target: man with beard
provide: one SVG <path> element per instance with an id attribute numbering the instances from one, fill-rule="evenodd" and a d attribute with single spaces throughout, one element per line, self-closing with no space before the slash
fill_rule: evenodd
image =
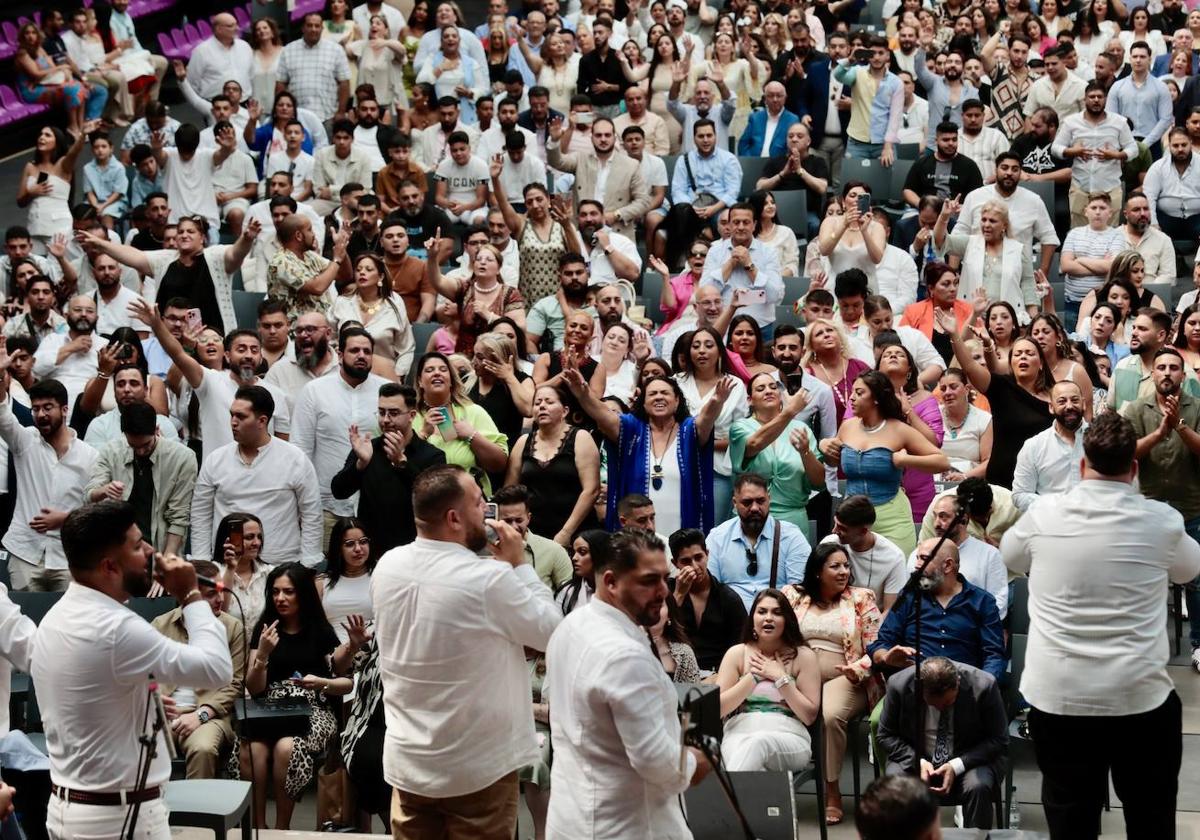
<path id="1" fill-rule="evenodd" d="M 347 248 L 348 262 L 352 265 L 357 257 L 363 253 L 379 253 L 381 210 L 379 199 L 374 194 L 362 194 L 357 201 L 357 217 L 352 226 Z"/>
<path id="2" fill-rule="evenodd" d="M 612 119 L 620 113 L 621 92 L 627 83 L 617 51 L 610 44 L 614 20 L 608 15 L 602 14 L 597 16 L 592 23 L 592 32 L 594 48 L 580 59 L 577 92 L 589 96 L 598 115 Z"/>
<path id="3" fill-rule="evenodd" d="M 386 262 L 389 255 L 386 228 L 391 226 L 395 219 L 407 232 L 407 241 L 404 248 L 412 257 L 424 261 L 428 256 L 423 243 L 434 237 L 438 229 L 449 231 L 452 223 L 445 211 L 426 200 L 426 195 L 411 181 L 401 182 L 399 190 L 400 209 L 385 221 L 381 240 Z M 453 247 L 453 237 L 443 237 L 444 251 L 434 256 L 442 263 L 448 258 Z M 404 284 L 397 285 L 397 278 L 392 276 L 393 289 L 399 293 Z M 431 304 L 428 316 L 419 320 L 430 320 L 434 309 Z M 414 313 L 410 311 L 410 321 L 415 322 Z M 423 263 L 420 271 L 425 272 Z"/>
<path id="4" fill-rule="evenodd" d="M 1060 243 L 1047 207 L 1039 196 L 1030 190 L 1019 186 L 1022 174 L 1020 157 L 1012 151 L 1002 151 L 991 160 L 994 170 L 994 183 L 987 184 L 967 194 L 960 210 L 953 234 L 971 234 L 979 232 L 979 218 L 982 207 L 992 200 L 1007 206 L 1009 218 L 1007 236 L 1024 244 L 1027 259 L 1031 258 L 1034 239 L 1040 243 L 1040 269 L 1049 275 L 1052 256 Z"/>
<path id="5" fill-rule="evenodd" d="M 376 428 L 377 397 L 380 387 L 388 381 L 371 372 L 374 349 L 374 339 L 362 327 L 348 327 L 341 332 L 339 343 L 340 368 L 335 373 L 317 378 L 305 385 L 296 399 L 290 440 L 313 464 L 318 478 L 324 515 L 325 543 L 337 518 L 353 516 L 357 508 L 357 497 L 338 499 L 331 494 L 330 482 L 341 469 L 352 447 L 346 431 L 353 427 L 369 430 Z"/>
<path id="6" fill-rule="evenodd" d="M 128 503 L 108 500 L 74 510 L 63 525 L 62 542 L 73 583 L 41 622 L 33 645 L 31 672 L 45 696 L 43 704 L 53 797 L 50 801 L 47 828 L 52 838 L 78 837 L 93 832 L 112 838 L 122 833 L 131 803 L 140 803 L 136 837 L 165 840 L 171 836 L 163 793 L 171 772 L 169 756 L 159 733 L 150 728 L 155 718 L 131 711 L 146 709 L 148 686 L 152 681 L 212 690 L 226 686 L 235 678 L 226 631 L 200 593 L 193 564 L 173 555 L 155 556 L 136 523 L 135 512 Z M 126 606 L 128 599 L 147 595 L 154 578 L 180 603 L 188 643 L 169 640 Z M 158 740 L 156 756 L 140 779 L 141 738 Z"/>
<path id="7" fill-rule="evenodd" d="M 99 450 L 109 441 L 120 437 L 121 416 L 131 405 L 147 403 L 148 387 L 145 376 L 137 365 L 119 361 L 117 353 L 121 345 L 110 345 L 99 352 L 99 375 L 91 380 L 81 395 L 70 422 L 71 427 L 90 445 Z M 169 440 L 178 441 L 179 435 L 173 423 L 167 416 L 155 413 L 158 434 Z M 112 384 L 112 395 L 116 404 L 116 410 L 102 410 L 101 403 L 110 380 Z"/>
<path id="8" fill-rule="evenodd" d="M 449 465 L 427 469 L 413 480 L 412 503 L 417 529 L 416 541 L 385 553 L 373 573 L 371 587 L 384 707 L 389 724 L 383 746 L 383 777 L 393 786 L 392 821 L 396 837 L 449 836 L 448 825 L 471 826 L 458 831 L 485 840 L 513 837 L 517 828 L 518 770 L 537 760 L 538 748 L 529 702 L 529 671 L 523 650 L 544 650 L 563 615 L 525 556 L 521 535 L 503 521 L 485 519 L 485 500 L 476 481 L 461 467 Z M 436 663 L 437 681 L 413 678 L 430 663 Z M 487 673 L 487 691 L 480 690 L 480 673 Z"/>
<path id="9" fill-rule="evenodd" d="M 695 652 L 698 666 L 704 671 L 716 672 L 726 651 L 739 642 L 746 621 L 746 609 L 740 597 L 728 586 L 712 578 L 708 571 L 708 552 L 703 532 L 697 529 L 681 529 L 669 536 L 672 563 L 678 572 L 668 585 L 679 608 L 681 624 Z"/>
<path id="10" fill-rule="evenodd" d="M 97 288 L 93 296 L 97 311 L 96 332 L 105 335 L 110 334 L 119 328 L 126 327 L 134 329 L 143 337 L 148 334 L 148 328 L 128 314 L 128 305 L 140 296 L 122 283 L 122 267 L 117 261 L 107 254 L 97 252 L 87 256 Z"/>
<path id="11" fill-rule="evenodd" d="M 73 407 L 76 399 L 91 378 L 96 375 L 98 368 L 98 350 L 101 345 L 94 336 L 97 319 L 95 301 L 88 295 L 75 295 L 68 303 L 66 315 L 68 330 L 63 333 L 51 333 L 41 341 L 34 359 L 34 375 L 38 380 L 54 378 L 67 390 L 69 406 Z"/>
<path id="12" fill-rule="evenodd" d="M 379 122 L 380 110 L 379 104 L 374 98 L 367 96 L 358 96 L 355 109 L 356 123 L 353 133 L 352 147 L 361 153 L 367 162 L 372 174 L 377 174 L 386 164 L 388 159 L 387 152 L 395 129 Z"/>
<path id="13" fill-rule="evenodd" d="M 517 243 L 511 236 L 511 232 L 504 220 L 503 212 L 498 209 L 493 209 L 488 212 L 487 223 L 490 243 L 500 252 L 502 260 L 501 278 L 510 285 L 517 285 L 520 272 L 520 252 Z"/>
<path id="14" fill-rule="evenodd" d="M 1138 149 L 1126 118 L 1106 112 L 1106 93 L 1101 85 L 1092 81 L 1086 85 L 1083 113 L 1073 113 L 1065 118 L 1052 146 L 1054 155 L 1072 162 L 1072 177 L 1068 193 L 1072 227 L 1087 224 L 1084 211 L 1089 193 L 1108 192 L 1115 209 L 1122 199 L 1122 163 L 1138 156 Z M 1034 96 L 1032 91 L 1028 105 L 1033 105 Z"/>
<path id="15" fill-rule="evenodd" d="M 196 483 L 191 509 L 192 527 L 192 557 L 209 560 L 223 549 L 212 544 L 218 524 L 227 514 L 251 510 L 262 520 L 263 533 L 272 535 L 261 551 L 260 560 L 270 565 L 296 561 L 313 568 L 323 560 L 321 498 L 312 462 L 295 446 L 270 434 L 269 425 L 276 403 L 268 389 L 258 385 L 246 385 L 236 390 L 225 416 L 226 438 L 232 440 L 206 453 Z M 205 448 L 212 444 L 212 428 L 205 428 Z"/>
<path id="16" fill-rule="evenodd" d="M 593 337 L 588 354 L 598 358 L 601 351 L 602 336 L 613 323 L 621 322 L 629 326 L 633 333 L 633 356 L 639 361 L 650 356 L 653 350 L 649 332 L 626 316 L 625 303 L 619 286 L 607 285 L 596 289 L 594 297 L 594 308 L 595 312 Z"/>
<path id="17" fill-rule="evenodd" d="M 309 311 L 328 312 L 334 293 L 330 291 L 336 279 L 348 280 L 350 276 L 350 261 L 346 253 L 350 235 L 348 227 L 341 227 L 334 235 L 333 260 L 328 260 L 319 253 L 319 245 L 311 222 L 305 217 L 293 214 L 282 220 L 276 228 L 281 248 L 269 262 L 267 272 L 267 295 L 285 300 L 288 305 L 288 317 L 293 320 L 299 315 Z"/>
<path id="18" fill-rule="evenodd" d="M 1195 479 L 1200 473 L 1200 400 L 1184 392 L 1182 387 L 1187 366 L 1175 347 L 1163 347 L 1154 354 L 1153 365 L 1154 394 L 1129 402 L 1123 413 L 1131 423 L 1138 438 L 1136 451 L 1139 486 L 1145 497 L 1167 503 L 1182 515 L 1186 533 L 1200 543 L 1200 488 Z M 1191 627 L 1192 668 L 1200 672 L 1200 578 L 1190 582 L 1185 590 Z"/>
<path id="19" fill-rule="evenodd" d="M 839 421 L 836 415 L 836 409 L 832 388 L 803 368 L 801 361 L 804 354 L 803 334 L 793 325 L 782 325 L 776 329 L 772 348 L 773 358 L 780 377 L 789 393 L 803 389 L 809 393 L 808 402 L 796 417 L 810 427 L 819 440 L 836 436 Z M 825 470 L 831 485 L 835 487 L 837 468 L 829 464 Z M 789 376 L 799 375 L 800 379 L 789 381 Z M 819 495 L 825 496 L 825 503 L 830 504 L 823 489 Z"/>
<path id="20" fill-rule="evenodd" d="M 1167 338 L 1171 331 L 1172 320 L 1169 315 L 1157 309 L 1147 307 L 1137 311 L 1130 330 L 1129 341 L 1130 355 L 1120 360 L 1113 369 L 1107 401 L 1110 409 L 1124 413 L 1122 408 L 1128 403 L 1153 395 L 1155 391 L 1153 376 L 1153 360 L 1158 350 L 1167 345 Z M 1185 380 L 1182 387 L 1187 394 L 1200 397 L 1200 380 L 1188 364 L 1185 368 Z"/>
<path id="21" fill-rule="evenodd" d="M 775 318 L 775 306 L 783 302 L 784 286 L 780 270 L 778 252 L 755 237 L 755 210 L 749 203 L 737 203 L 730 208 L 730 239 L 712 243 L 705 261 L 701 282 L 717 285 L 722 289 L 722 297 L 725 302 L 741 309 L 742 313 L 752 316 L 762 331 L 762 341 L 770 343 L 773 333 Z M 751 291 L 762 295 L 757 302 L 748 302 Z"/>
<path id="22" fill-rule="evenodd" d="M 930 507 L 933 524 L 933 538 L 948 534 L 948 540 L 958 547 L 960 572 L 966 580 L 990 593 L 995 599 L 997 608 L 1002 621 L 1007 614 L 1008 582 L 1007 572 L 997 548 L 969 534 L 966 523 L 962 522 L 951 529 L 951 525 L 963 500 L 947 495 L 941 495 Z M 918 564 L 915 549 L 908 559 L 908 572 L 915 571 Z"/>
<path id="23" fill-rule="evenodd" d="M 926 63 L 926 51 L 922 48 L 917 51 L 915 61 L 916 80 L 926 91 L 930 118 L 926 146 L 930 150 L 935 149 L 935 129 L 939 129 L 942 123 L 953 123 L 957 129 L 962 123 L 962 105 L 967 101 L 980 98 L 976 87 L 963 79 L 964 54 L 955 51 L 946 53 L 942 75 L 938 76 L 930 72 Z"/>
<path id="24" fill-rule="evenodd" d="M 531 494 L 529 488 L 521 484 L 513 484 L 496 491 L 491 500 L 498 506 L 498 518 L 514 528 L 523 538 L 526 557 L 544 584 L 556 593 L 572 579 L 572 563 L 562 545 L 554 540 L 530 531 L 530 525 L 534 517 L 530 507 Z M 592 450 L 591 463 L 598 465 L 599 456 L 597 450 Z M 577 451 L 576 457 L 582 471 L 586 468 Z"/>
<path id="25" fill-rule="evenodd" d="M 1007 150 L 1009 146 L 1009 139 L 998 129 L 984 125 L 985 117 L 984 104 L 978 100 L 971 100 L 963 104 L 963 121 L 959 133 L 959 146 L 961 153 L 976 162 L 986 184 L 995 180 L 995 159 L 997 155 Z"/>
<path id="26" fill-rule="evenodd" d="M 424 225 L 418 221 L 425 212 L 418 211 L 417 222 L 414 226 L 402 211 L 385 219 L 381 226 L 380 240 L 384 263 L 394 294 L 399 295 L 404 302 L 409 323 L 423 323 L 432 320 L 436 302 L 436 293 L 427 277 L 423 247 L 419 250 L 420 258 L 409 249 L 413 231 L 424 237 Z M 401 189 L 402 201 L 409 206 L 421 207 L 424 203 L 423 196 L 411 182 L 405 182 Z M 424 207 L 425 211 L 437 209 L 430 207 Z M 440 217 L 445 218 L 445 214 L 438 210 Z M 451 223 L 446 219 L 447 231 Z"/>
<path id="27" fill-rule="evenodd" d="M 130 243 L 134 247 L 140 250 L 157 250 L 165 248 L 164 237 L 169 215 L 168 196 L 163 192 L 152 192 L 146 198 L 144 203 L 146 212 L 147 227 L 134 236 Z"/>
<path id="28" fill-rule="evenodd" d="M 694 137 L 694 128 L 699 121 L 709 120 L 713 123 L 719 148 L 728 149 L 729 128 L 735 112 L 736 102 L 734 95 L 725 84 L 723 71 L 718 64 L 695 83 L 692 103 L 679 102 L 681 90 L 687 79 L 687 65 L 685 61 L 676 61 L 673 66 L 672 85 L 668 94 L 668 110 L 683 127 L 683 140 L 681 155 L 698 149 Z M 720 111 L 715 110 L 715 93 L 720 93 Z"/>
<path id="29" fill-rule="evenodd" d="M 669 570 L 662 541 L 650 531 L 629 528 L 613 536 L 607 551 L 592 556 L 597 592 L 585 606 L 573 609 L 547 647 L 548 702 L 556 710 L 551 742 L 555 753 L 547 828 L 549 836 L 690 837 L 679 799 L 686 789 L 702 780 L 711 767 L 696 747 L 682 749 L 677 694 L 669 676 L 646 642 L 646 630 L 659 622 L 668 590 Z"/>
<path id="30" fill-rule="evenodd" d="M 284 392 L 290 409 L 294 408 L 296 400 L 303 389 L 314 380 L 336 371 L 336 360 L 330 346 L 332 332 L 328 317 L 322 313 L 309 312 L 296 319 L 294 330 L 293 352 L 279 359 L 270 366 L 264 379 Z"/>
<path id="31" fill-rule="evenodd" d="M 1055 418 L 1050 427 L 1025 441 L 1018 454 L 1012 486 L 1012 500 L 1015 507 L 1022 512 L 1026 511 L 1039 495 L 1063 493 L 1075 486 L 1080 479 L 1079 466 L 1083 451 L 1083 431 L 1088 427 L 1084 417 L 1083 397 L 1078 385 L 1071 381 L 1060 381 L 1052 387 L 1048 411 Z"/>
<path id="32" fill-rule="evenodd" d="M 567 317 L 574 311 L 586 307 L 588 280 L 587 261 L 579 254 L 568 252 L 559 257 L 559 268 L 560 288 L 557 294 L 539 299 L 530 309 L 527 317 L 526 332 L 529 353 L 537 353 L 545 334 L 549 330 L 553 343 L 553 352 L 561 352 L 564 346 L 564 332 Z"/>
<path id="33" fill-rule="evenodd" d="M 659 338 L 661 349 L 660 357 L 671 358 L 677 341 L 685 334 L 705 326 L 712 326 L 719 333 L 724 335 L 736 311 L 731 302 L 727 307 L 722 299 L 720 286 L 712 284 L 702 284 L 694 290 L 690 304 L 679 318 L 675 320 Z M 707 254 L 707 250 L 702 242 L 696 242 L 688 254 L 689 269 L 699 272 L 703 270 L 703 262 Z"/>
<path id="34" fill-rule="evenodd" d="M 937 126 L 935 133 L 936 141 L 933 154 L 923 155 L 910 169 L 903 188 L 902 197 L 910 207 L 917 208 L 922 197 L 935 195 L 944 199 L 969 194 L 983 185 L 979 169 L 974 161 L 959 153 L 958 149 L 959 127 L 952 122 L 944 122 Z"/>
<path id="35" fill-rule="evenodd" d="M 1036 109 L 1028 118 L 1028 131 L 1015 139 L 1010 150 L 1020 158 L 1022 171 L 1021 180 L 1038 181 L 1049 181 L 1063 185 L 1069 184 L 1071 177 L 1070 163 L 1054 155 L 1052 151 L 1052 144 L 1059 127 L 1059 119 L 1057 113 L 1050 107 Z"/>
<path id="36" fill-rule="evenodd" d="M 894 149 L 903 111 L 904 87 L 898 76 L 889 71 L 887 39 L 880 36 L 871 36 L 853 60 L 843 60 L 834 71 L 834 76 L 851 94 L 851 115 L 847 133 L 847 158 L 879 160 L 882 166 L 889 168 L 896 158 Z M 864 63 L 857 55 L 862 50 L 869 54 Z M 755 122 L 752 114 L 750 126 Z"/>
<path id="37" fill-rule="evenodd" d="M 639 163 L 617 150 L 614 124 L 611 119 L 601 117 L 591 125 L 592 155 L 580 155 L 561 151 L 570 147 L 573 125 L 567 121 L 551 127 L 551 141 L 547 147 L 547 161 L 550 166 L 563 172 L 574 173 L 575 177 L 572 192 L 576 211 L 580 210 L 582 201 L 586 199 L 595 200 L 608 209 L 603 216 L 604 223 L 631 240 L 635 237 L 635 227 L 643 219 L 650 207 L 650 192 Z"/>
<path id="38" fill-rule="evenodd" d="M 11 318 L 4 324 L 3 334 L 6 338 L 21 335 L 30 336 L 39 342 L 49 335 L 66 331 L 66 321 L 55 308 L 55 288 L 52 280 L 44 275 L 36 275 L 27 282 L 25 298 L 28 308 L 25 312 Z"/>
<path id="39" fill-rule="evenodd" d="M 811 130 L 803 123 L 796 123 L 789 127 L 786 134 L 786 152 L 769 160 L 756 184 L 756 190 L 781 190 L 802 189 L 807 191 L 807 234 L 810 241 L 816 238 L 820 225 L 819 211 L 830 183 L 830 170 L 824 159 L 811 153 Z"/>
<path id="40" fill-rule="evenodd" d="M 659 157 L 670 153 L 668 129 L 665 121 L 661 115 L 649 111 L 647 107 L 648 99 L 647 91 L 637 85 L 632 85 L 626 89 L 624 97 L 627 111 L 614 119 L 615 130 L 623 139 L 626 128 L 637 125 L 643 132 L 645 150 L 651 154 Z"/>
<path id="41" fill-rule="evenodd" d="M 229 422 L 229 412 L 236 394 L 240 388 L 259 385 L 269 392 L 274 404 L 266 419 L 273 433 L 285 440 L 290 430 L 290 415 L 285 393 L 275 385 L 261 381 L 257 374 L 262 361 L 261 344 L 257 332 L 246 329 L 233 330 L 224 338 L 224 369 L 219 371 L 205 367 L 185 349 L 153 307 L 139 299 L 131 305 L 131 312 L 151 327 L 152 332 L 179 371 L 191 392 L 195 394 L 198 402 L 200 433 L 203 443 L 203 458 L 207 459 L 213 452 L 233 440 Z M 180 403 L 186 406 L 191 394 L 181 387 Z"/>
<path id="42" fill-rule="evenodd" d="M 51 591 L 65 589 L 70 579 L 59 532 L 69 511 L 83 503 L 83 491 L 97 456 L 96 450 L 82 441 L 67 423 L 68 391 L 61 382 L 45 377 L 28 389 L 34 427 L 23 427 L 16 418 L 9 398 L 7 369 L 10 359 L 5 348 L 0 358 L 0 437 L 7 446 L 16 473 L 16 502 L 11 523 L 1 542 L 9 557 L 9 571 L 13 589 L 23 591 Z"/>
<path id="43" fill-rule="evenodd" d="M 1126 198 L 1124 205 L 1125 224 L 1119 230 L 1125 248 L 1135 250 L 1141 255 L 1144 261 L 1144 283 L 1165 283 L 1173 285 L 1176 267 L 1174 246 L 1170 238 L 1160 230 L 1151 226 L 1151 213 L 1148 199 L 1141 190 L 1132 190 Z"/>
<path id="44" fill-rule="evenodd" d="M 915 80 L 915 59 L 918 46 L 918 34 L 916 28 L 910 24 L 901 24 L 897 30 L 897 48 L 891 51 L 889 67 L 892 73 L 898 75 L 902 72 L 909 73 Z M 917 95 L 924 98 L 924 89 L 917 89 Z"/>
<path id="45" fill-rule="evenodd" d="M 579 203 L 577 215 L 578 221 L 578 252 L 583 255 L 588 265 L 589 285 L 604 285 L 622 280 L 633 282 L 641 275 L 642 261 L 635 243 L 626 236 L 615 231 L 606 224 L 604 206 L 598 201 L 586 199 Z"/>
<path id="46" fill-rule="evenodd" d="M 729 586 L 739 595 L 748 611 L 757 592 L 766 588 L 780 588 L 789 583 L 798 585 L 803 580 L 805 565 L 811 550 L 803 532 L 795 525 L 778 519 L 770 514 L 770 495 L 767 479 L 755 473 L 741 473 L 734 482 L 733 503 L 736 516 L 715 527 L 706 537 L 709 559 L 709 574 L 715 579 Z"/>
<path id="47" fill-rule="evenodd" d="M 456 132 L 466 132 L 472 143 L 478 141 L 479 134 L 475 126 L 469 126 L 460 121 L 460 109 L 458 99 L 450 96 L 443 96 L 437 100 L 438 122 L 420 131 L 414 142 L 412 154 L 413 161 L 426 172 L 433 172 L 441 161 L 449 156 L 449 136 Z"/>
<path id="48" fill-rule="evenodd" d="M 497 124 L 491 127 L 480 135 L 474 154 L 482 160 L 489 161 L 497 154 L 504 150 L 506 138 L 515 132 L 522 135 L 525 140 L 525 147 L 540 160 L 544 154 L 537 144 L 537 139 L 533 132 L 518 125 L 518 107 L 515 101 L 507 99 L 501 101 L 497 108 Z"/>
<path id="49" fill-rule="evenodd" d="M 1143 191 L 1149 203 L 1152 225 L 1157 225 L 1162 232 L 1173 240 L 1200 240 L 1200 157 L 1194 153 L 1190 137 L 1184 128 L 1173 128 L 1169 133 L 1167 142 L 1169 154 L 1152 164 L 1146 175 Z"/>
<path id="50" fill-rule="evenodd" d="M 423 470 L 445 464 L 445 454 L 413 432 L 412 423 L 418 408 L 417 394 L 411 386 L 386 383 L 378 388 L 377 419 L 380 436 L 372 437 L 366 428 L 351 425 L 349 432 L 351 450 L 339 472 L 331 479 L 330 488 L 334 500 L 357 498 L 356 516 L 362 520 L 365 531 L 371 535 L 371 557 L 375 560 L 394 547 L 411 543 L 417 534 L 412 501 L 414 480 Z"/>

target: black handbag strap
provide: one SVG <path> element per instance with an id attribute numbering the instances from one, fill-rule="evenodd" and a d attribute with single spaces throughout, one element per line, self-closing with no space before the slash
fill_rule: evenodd
<path id="1" fill-rule="evenodd" d="M 685 152 L 684 157 L 685 168 L 690 188 L 694 197 L 697 192 L 697 188 L 690 163 L 690 155 Z"/>
<path id="2" fill-rule="evenodd" d="M 770 585 L 771 589 L 777 588 L 777 576 L 780 545 L 781 523 L 777 518 L 774 527 L 771 562 Z"/>

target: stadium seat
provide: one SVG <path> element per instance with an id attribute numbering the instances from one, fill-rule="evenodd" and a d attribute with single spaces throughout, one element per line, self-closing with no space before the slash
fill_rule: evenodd
<path id="1" fill-rule="evenodd" d="M 642 276 L 642 289 L 641 298 L 646 317 L 659 326 L 665 322 L 665 313 L 661 312 L 660 303 L 661 290 L 665 281 L 663 276 L 653 271 L 645 271 Z"/>
<path id="2" fill-rule="evenodd" d="M 740 190 L 740 197 L 745 200 L 756 188 L 756 184 L 770 158 L 766 157 L 739 157 L 738 160 L 742 170 L 742 178 Z"/>

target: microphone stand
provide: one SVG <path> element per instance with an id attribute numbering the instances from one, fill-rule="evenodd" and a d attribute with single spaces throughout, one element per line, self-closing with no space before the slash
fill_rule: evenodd
<path id="1" fill-rule="evenodd" d="M 969 499 L 959 498 L 956 513 L 945 533 L 938 540 L 934 547 L 910 576 L 901 593 L 901 597 L 907 593 L 912 599 L 914 623 L 914 690 L 915 694 L 913 728 L 914 774 L 920 777 L 920 762 L 923 757 L 925 738 L 924 700 L 921 672 L 921 614 L 922 610 L 921 595 L 925 569 L 936 556 L 951 534 L 969 519 Z"/>
<path id="2" fill-rule="evenodd" d="M 738 820 L 745 840 L 757 840 L 757 836 L 750 825 L 741 807 L 736 793 L 721 760 L 720 745 L 712 736 L 698 734 L 689 739 L 702 751 L 713 767 L 713 771 L 728 801 Z"/>
<path id="3" fill-rule="evenodd" d="M 159 735 L 166 727 L 166 721 L 161 699 L 158 695 L 159 686 L 151 673 L 147 697 L 147 708 L 143 725 L 151 710 L 155 710 L 151 733 L 139 735 L 139 763 L 138 779 L 133 791 L 134 797 L 127 820 L 127 828 L 124 834 L 125 840 L 133 840 L 140 809 L 141 801 L 139 794 L 146 789 L 149 771 L 157 753 Z M 168 753 L 174 753 L 174 746 L 167 735 Z"/>

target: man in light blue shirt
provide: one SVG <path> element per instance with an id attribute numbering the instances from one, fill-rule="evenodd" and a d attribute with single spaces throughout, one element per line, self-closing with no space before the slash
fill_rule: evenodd
<path id="1" fill-rule="evenodd" d="M 660 229 L 666 235 L 666 262 L 673 270 L 678 267 L 681 255 L 704 229 L 714 230 L 721 212 L 736 203 L 741 186 L 742 170 L 739 161 L 731 152 L 718 147 L 716 127 L 712 119 L 697 120 L 693 128 L 694 150 L 688 152 L 677 161 L 671 182 L 671 208 Z"/>
<path id="2" fill-rule="evenodd" d="M 943 72 L 941 77 L 932 73 L 927 69 L 925 49 L 919 47 L 914 57 L 917 82 L 926 90 L 929 116 L 926 145 L 929 150 L 935 150 L 935 132 L 939 124 L 949 122 L 961 128 L 962 124 L 962 103 L 972 99 L 979 99 L 979 90 L 963 78 L 964 57 L 960 52 L 954 51 L 946 54 Z"/>
<path id="3" fill-rule="evenodd" d="M 777 250 L 754 237 L 755 219 L 754 207 L 747 203 L 736 203 L 730 209 L 730 238 L 712 243 L 706 258 L 700 282 L 721 287 L 723 302 L 752 317 L 762 330 L 764 343 L 770 341 L 774 334 L 775 306 L 783 300 L 784 288 Z"/>
<path id="4" fill-rule="evenodd" d="M 1129 47 L 1129 60 L 1132 71 L 1130 75 L 1115 82 L 1109 92 L 1106 111 L 1129 118 L 1133 123 L 1132 131 L 1135 139 L 1143 141 L 1157 158 L 1161 149 L 1159 145 L 1162 137 L 1174 122 L 1173 106 L 1168 89 L 1163 81 L 1150 75 L 1151 50 L 1147 42 L 1137 41 Z"/>
<path id="5" fill-rule="evenodd" d="M 726 521 L 714 528 L 708 535 L 706 541 L 709 554 L 708 571 L 712 578 L 732 587 L 749 609 L 756 593 L 769 587 L 780 588 L 787 583 L 798 584 L 802 582 L 811 547 L 799 528 L 769 515 L 770 495 L 766 479 L 756 473 L 743 473 L 734 482 L 733 504 L 738 517 Z"/>

